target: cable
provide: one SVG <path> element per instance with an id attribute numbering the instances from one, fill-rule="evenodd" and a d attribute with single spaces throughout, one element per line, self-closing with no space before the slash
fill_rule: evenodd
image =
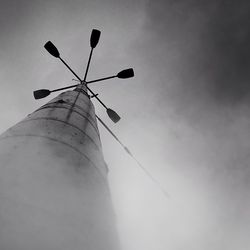
<path id="1" fill-rule="evenodd" d="M 150 173 L 135 157 L 129 150 L 119 139 L 100 118 L 96 115 L 96 117 L 99 121 L 107 130 L 115 139 L 123 148 L 126 152 L 126 153 L 130 155 L 130 156 L 137 164 L 146 175 L 150 178 L 152 182 L 158 186 L 166 198 L 168 198 L 170 197 L 169 194 L 162 186 L 159 182 L 159 181 L 154 178 Z"/>

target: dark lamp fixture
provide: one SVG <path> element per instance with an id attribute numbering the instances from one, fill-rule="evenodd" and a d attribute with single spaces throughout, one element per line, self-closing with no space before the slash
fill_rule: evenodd
<path id="1" fill-rule="evenodd" d="M 113 110 L 109 108 L 107 108 L 106 111 L 110 119 L 115 123 L 116 123 L 120 120 L 120 116 Z"/>
<path id="2" fill-rule="evenodd" d="M 90 43 L 91 49 L 83 81 L 72 69 L 60 56 L 60 54 L 58 50 L 54 44 L 50 41 L 47 42 L 44 46 L 45 49 L 53 56 L 59 59 L 77 79 L 81 85 L 85 85 L 87 90 L 88 91 L 93 95 L 89 97 L 93 97 L 94 98 L 105 108 L 108 115 L 111 120 L 115 123 L 119 121 L 121 119 L 119 115 L 113 110 L 107 107 L 98 96 L 98 94 L 95 94 L 88 86 L 89 83 L 92 83 L 110 79 L 115 78 L 119 78 L 124 79 L 129 78 L 134 76 L 134 72 L 132 68 L 126 69 L 121 71 L 116 75 L 111 76 L 89 81 L 86 80 L 94 48 L 96 47 L 99 41 L 101 33 L 98 29 L 93 29 L 90 38 Z M 53 92 L 64 90 L 74 87 L 78 86 L 80 84 L 76 84 L 74 85 L 68 86 L 52 90 L 44 89 L 37 90 L 33 92 L 34 98 L 37 99 L 41 99 L 49 95 Z"/>
<path id="3" fill-rule="evenodd" d="M 118 78 L 120 78 L 124 79 L 134 77 L 134 72 L 132 68 L 128 68 L 130 69 L 127 69 L 120 71 L 117 75 Z"/>
<path id="4" fill-rule="evenodd" d="M 51 91 L 47 89 L 39 89 L 41 90 L 37 90 L 33 92 L 34 98 L 37 99 L 41 99 L 47 96 L 51 93 Z"/>
<path id="5" fill-rule="evenodd" d="M 92 49 L 95 48 L 99 41 L 100 36 L 101 32 L 99 30 L 93 29 L 91 34 L 90 41 L 90 45 Z"/>
<path id="6" fill-rule="evenodd" d="M 55 46 L 51 41 L 48 41 L 44 46 L 45 49 L 53 56 L 57 58 L 61 57 L 60 56 L 60 54 L 58 50 Z"/>

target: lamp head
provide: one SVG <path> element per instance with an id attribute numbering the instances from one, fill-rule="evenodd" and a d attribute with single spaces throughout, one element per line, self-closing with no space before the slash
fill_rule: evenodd
<path id="1" fill-rule="evenodd" d="M 51 91 L 47 89 L 39 89 L 41 90 L 37 90 L 33 92 L 34 98 L 37 99 L 41 99 L 47 96 L 51 93 Z"/>
<path id="2" fill-rule="evenodd" d="M 120 71 L 117 75 L 118 78 L 127 79 L 125 78 L 130 78 L 134 76 L 134 72 L 132 68 L 128 68 L 130 69 L 127 69 Z"/>
<path id="3" fill-rule="evenodd" d="M 92 49 L 95 48 L 99 41 L 100 36 L 101 32 L 99 30 L 93 29 L 91 34 L 90 41 L 90 45 Z"/>
<path id="4" fill-rule="evenodd" d="M 44 46 L 45 49 L 53 56 L 57 58 L 61 57 L 60 56 L 60 54 L 58 50 L 55 46 L 51 41 L 48 41 Z"/>
<path id="5" fill-rule="evenodd" d="M 114 110 L 107 108 L 107 110 L 106 111 L 110 119 L 115 123 L 117 123 L 121 118 L 120 117 Z"/>

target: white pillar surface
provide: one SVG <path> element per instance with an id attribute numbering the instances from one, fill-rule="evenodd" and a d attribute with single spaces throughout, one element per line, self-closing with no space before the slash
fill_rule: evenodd
<path id="1" fill-rule="evenodd" d="M 100 139 L 93 105 L 87 95 L 77 90 L 64 92 L 31 114 L 26 118 L 9 129 L 0 136 L 0 250 L 113 250 L 118 248 L 114 216 L 107 180 L 107 168 L 103 158 Z"/>

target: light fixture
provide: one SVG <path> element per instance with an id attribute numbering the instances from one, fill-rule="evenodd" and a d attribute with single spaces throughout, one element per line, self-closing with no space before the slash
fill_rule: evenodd
<path id="1" fill-rule="evenodd" d="M 101 105 L 105 108 L 108 115 L 111 120 L 115 123 L 119 121 L 120 120 L 120 116 L 113 110 L 107 107 L 97 96 L 99 94 L 95 94 L 87 85 L 90 83 L 101 81 L 113 78 L 119 78 L 124 79 L 129 78 L 134 76 L 134 72 L 132 68 L 126 69 L 121 71 L 116 75 L 111 76 L 94 80 L 90 81 L 86 81 L 87 76 L 91 59 L 92 57 L 93 50 L 97 45 L 99 41 L 101 32 L 97 29 L 93 29 L 90 38 L 90 45 L 91 49 L 88 60 L 87 66 L 85 72 L 84 79 L 82 80 L 71 68 L 60 56 L 60 54 L 58 50 L 54 44 L 50 41 L 47 42 L 44 46 L 47 51 L 53 56 L 60 59 L 63 64 L 69 69 L 78 80 L 80 83 L 85 85 L 87 89 L 92 95 L 92 97 L 97 99 Z M 70 88 L 78 86 L 80 84 L 77 84 L 53 90 L 43 89 L 37 90 L 33 92 L 34 98 L 36 99 L 40 99 L 46 97 L 52 93 L 60 90 L 64 90 Z"/>
<path id="2" fill-rule="evenodd" d="M 130 69 L 126 69 L 122 71 L 117 74 L 117 77 L 120 78 L 124 79 L 134 77 L 134 72 L 132 68 L 128 68 Z"/>
<path id="3" fill-rule="evenodd" d="M 49 94 L 50 96 L 51 91 L 47 89 L 39 89 L 41 90 L 37 90 L 33 92 L 34 98 L 37 99 L 41 99 L 47 97 Z"/>
<path id="4" fill-rule="evenodd" d="M 101 32 L 99 30 L 93 29 L 91 34 L 90 41 L 90 45 L 92 49 L 95 48 L 99 41 L 100 36 Z"/>
<path id="5" fill-rule="evenodd" d="M 57 58 L 61 57 L 60 56 L 60 54 L 58 50 L 55 46 L 51 41 L 48 41 L 44 46 L 47 51 L 53 56 Z"/>

